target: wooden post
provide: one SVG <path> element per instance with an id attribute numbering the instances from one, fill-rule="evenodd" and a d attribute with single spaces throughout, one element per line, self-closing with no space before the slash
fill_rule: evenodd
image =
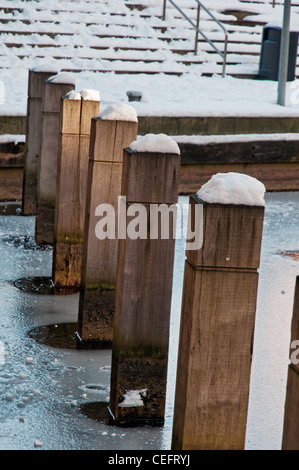
<path id="1" fill-rule="evenodd" d="M 81 286 L 81 280 L 83 249 L 83 238 L 86 203 L 88 162 L 91 119 L 99 114 L 99 101 L 90 100 L 72 99 L 65 98 L 61 102 L 61 144 L 57 178 L 57 189 L 55 217 L 53 261 L 53 271 L 52 276 L 55 286 L 76 287 Z"/>
<path id="2" fill-rule="evenodd" d="M 187 258 L 185 265 L 178 362 L 172 443 L 172 450 L 244 450 L 252 355 L 258 281 L 257 270 L 259 266 L 264 212 L 264 206 L 256 206 L 208 203 L 201 201 L 196 194 L 190 197 L 190 212 L 193 227 L 196 206 L 203 204 L 203 245 L 199 250 L 186 251 Z"/>
<path id="3" fill-rule="evenodd" d="M 27 123 L 24 165 L 23 187 L 22 210 L 24 215 L 36 215 L 37 207 L 37 189 L 38 167 L 38 161 L 40 157 L 41 147 L 42 123 L 42 101 L 44 85 L 46 79 L 53 75 L 53 71 L 41 71 L 30 69 L 28 76 L 27 116 Z"/>
<path id="4" fill-rule="evenodd" d="M 122 193 L 126 198 L 127 228 L 132 221 L 130 214 L 136 203 L 144 207 L 147 215 L 147 223 L 142 238 L 133 239 L 128 237 L 119 240 L 119 246 L 113 343 L 110 402 L 110 411 L 116 424 L 146 424 L 160 425 L 164 422 L 169 336 L 175 238 L 172 225 L 169 229 L 169 237 L 164 239 L 160 236 L 155 239 L 150 236 L 154 223 L 151 210 L 152 204 L 163 204 L 169 209 L 175 207 L 178 197 L 180 158 L 179 154 L 148 152 L 142 153 L 126 149 L 124 153 L 124 160 Z"/>
<path id="5" fill-rule="evenodd" d="M 297 276 L 296 281 L 292 323 L 291 332 L 291 337 L 290 358 L 291 362 L 288 369 L 288 376 L 286 397 L 285 408 L 284 425 L 282 445 L 282 450 L 299 450 L 299 350 L 299 276 Z"/>
<path id="6" fill-rule="evenodd" d="M 96 225 L 99 219 L 95 216 L 97 207 L 101 204 L 109 204 L 114 208 L 117 219 L 118 207 L 118 198 L 121 194 L 121 185 L 123 149 L 136 139 L 138 126 L 137 117 L 135 121 L 127 121 L 106 119 L 100 116 L 92 119 L 91 128 L 90 153 L 87 189 L 88 187 L 84 236 L 84 251 L 78 321 L 78 332 L 82 341 L 79 346 L 89 345 L 94 347 L 99 342 L 111 342 L 113 335 L 113 320 L 116 276 L 117 258 L 117 236 L 113 239 L 107 239 L 99 240 L 96 235 Z"/>
<path id="7" fill-rule="evenodd" d="M 74 83 L 69 83 L 57 81 L 51 77 L 45 82 L 44 89 L 42 119 L 42 131 L 41 156 L 39 160 L 38 177 L 37 206 L 36 231 L 35 237 L 37 244 L 53 244 L 54 232 L 55 201 L 56 197 L 57 169 L 60 144 L 60 98 L 72 90 Z"/>

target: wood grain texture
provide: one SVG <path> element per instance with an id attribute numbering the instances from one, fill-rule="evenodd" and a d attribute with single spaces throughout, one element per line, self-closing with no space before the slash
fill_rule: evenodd
<path id="1" fill-rule="evenodd" d="M 215 174 L 220 173 L 226 173 L 231 171 L 236 172 L 243 173 L 258 179 L 263 183 L 268 191 L 299 191 L 299 163 L 282 163 L 277 161 L 274 163 L 261 163 L 243 164 L 239 163 L 231 164 L 210 164 L 188 165 L 182 165 L 180 169 L 180 181 L 179 194 L 187 194 L 196 193 L 200 188 L 204 184 Z"/>
<path id="2" fill-rule="evenodd" d="M 80 135 L 86 135 L 90 136 L 91 130 L 91 119 L 95 117 L 99 114 L 100 108 L 100 101 L 86 100 L 81 100 L 81 109 L 80 130 Z"/>
<path id="3" fill-rule="evenodd" d="M 81 116 L 81 100 L 74 100 L 62 97 L 60 99 L 60 112 L 59 116 L 60 120 L 59 132 L 62 134 L 71 134 L 78 135 L 80 134 Z"/>
<path id="4" fill-rule="evenodd" d="M 0 201 L 21 201 L 22 199 L 23 172 L 23 168 L 0 168 Z"/>
<path id="5" fill-rule="evenodd" d="M 90 162 L 90 169 L 88 181 L 88 187 L 90 192 L 90 196 L 88 202 L 88 214 L 86 218 L 86 224 L 84 238 L 86 246 L 85 246 L 83 282 L 83 288 L 91 284 L 99 284 L 104 283 L 115 284 L 117 260 L 117 248 L 118 242 L 117 238 L 100 240 L 96 237 L 96 226 L 100 218 L 95 215 L 97 206 L 101 204 L 109 204 L 115 209 L 116 221 L 115 225 L 117 234 L 118 198 L 120 194 L 122 167 L 121 163 L 94 162 Z"/>
<path id="6" fill-rule="evenodd" d="M 111 340 L 113 334 L 114 292 L 116 279 L 118 243 L 117 237 L 118 223 L 118 198 L 121 194 L 122 167 L 123 149 L 137 138 L 138 123 L 118 121 L 108 121 L 92 118 L 91 123 L 91 132 L 89 148 L 89 160 L 87 178 L 86 210 L 84 224 L 84 246 L 81 283 L 82 287 L 80 296 L 78 320 L 79 326 L 79 333 L 83 341 L 104 341 Z M 96 216 L 96 208 L 102 204 L 110 204 L 114 210 L 115 232 L 115 238 L 98 239 L 95 228 L 102 217 Z M 107 287 L 114 290 L 110 305 L 108 316 L 105 302 L 101 300 Z M 110 321 L 106 319 L 110 314 Z M 102 309 L 98 305 L 102 305 Z"/>
<path id="7" fill-rule="evenodd" d="M 130 423 L 139 422 L 155 424 L 164 422 L 169 334 L 172 286 L 175 239 L 171 227 L 169 239 L 150 238 L 151 229 L 150 204 L 159 202 L 176 204 L 178 196 L 178 179 L 180 160 L 178 155 L 149 153 L 143 154 L 126 150 L 124 154 L 122 194 L 127 197 L 127 228 L 134 215 L 128 216 L 128 211 L 136 203 L 142 203 L 145 208 L 147 233 L 141 238 L 129 238 L 119 239 L 113 341 L 110 404 L 111 411 L 117 423 Z M 141 405 L 136 407 L 127 407 L 122 405 L 128 390 L 144 390 L 140 401 Z"/>
<path id="8" fill-rule="evenodd" d="M 292 344 L 293 341 L 299 341 L 299 276 L 297 276 L 296 281 L 294 298 L 293 311 L 292 321 L 291 328 L 291 336 L 290 343 Z M 293 367 L 299 372 L 299 366 L 293 363 Z M 291 358 L 292 352 L 295 352 L 294 351 L 290 346 L 290 360 Z"/>
<path id="9" fill-rule="evenodd" d="M 54 84 L 46 81 L 44 88 L 44 92 L 42 102 L 42 130 L 41 153 L 38 163 L 37 203 L 36 236 L 36 242 L 40 244 L 40 240 L 44 240 L 43 243 L 52 245 L 54 241 L 54 232 L 55 210 L 57 182 L 57 172 L 60 148 L 60 130 L 61 120 L 60 116 L 61 104 L 61 97 L 66 95 L 66 93 L 72 89 L 74 85 L 65 83 L 59 84 Z M 46 213 L 46 220 L 43 218 Z M 45 228 L 46 232 L 42 233 Z"/>
<path id="10" fill-rule="evenodd" d="M 289 364 L 288 371 L 287 387 L 285 407 L 284 423 L 282 445 L 282 450 L 299 450 L 299 405 L 298 401 L 299 391 L 299 375 L 297 370 Z"/>
<path id="11" fill-rule="evenodd" d="M 38 159 L 40 158 L 41 148 L 42 124 L 42 101 L 45 81 L 53 74 L 50 72 L 36 72 L 29 69 L 28 84 L 27 109 L 26 134 L 26 139 L 24 159 L 24 172 L 23 187 L 22 208 L 24 215 L 35 215 L 37 210 L 37 190 L 38 168 Z"/>
<path id="12" fill-rule="evenodd" d="M 55 217 L 55 246 L 53 260 L 53 278 L 55 285 L 70 286 L 76 287 L 81 285 L 84 228 L 86 204 L 89 147 L 91 118 L 93 114 L 99 110 L 99 102 L 85 101 L 77 100 L 61 99 L 60 126 L 60 132 L 61 136 L 57 178 L 57 187 Z M 82 130 L 86 133 L 81 134 Z"/>
<path id="13" fill-rule="evenodd" d="M 61 99 L 60 126 L 59 156 L 57 166 L 56 206 L 55 219 L 56 217 L 55 230 L 55 236 L 56 240 L 71 236 L 76 239 L 80 236 L 79 229 L 80 229 L 78 221 L 80 211 L 78 191 L 79 173 L 79 139 L 80 125 L 81 101 L 77 100 Z"/>
<path id="14" fill-rule="evenodd" d="M 196 270 L 186 261 L 180 338 L 173 439 L 172 448 L 176 450 L 239 450 L 244 449 L 250 378 L 258 280 L 258 273 L 248 273 Z"/>
<path id="15" fill-rule="evenodd" d="M 122 194 L 126 195 L 127 201 L 130 202 L 138 201 L 140 203 L 147 203 L 145 202 L 171 204 L 177 200 L 179 179 L 180 155 L 173 154 L 153 153 L 138 153 L 128 148 L 124 150 L 124 173 L 122 187 Z"/>
<path id="16" fill-rule="evenodd" d="M 98 129 L 97 132 L 93 133 L 94 138 L 93 147 L 93 152 L 91 153 L 91 157 L 94 161 L 123 163 L 123 149 L 131 144 L 134 139 L 134 135 L 137 137 L 138 123 L 127 121 L 115 121 L 99 119 L 94 118 L 91 125 Z"/>
<path id="17" fill-rule="evenodd" d="M 278 162 L 283 163 L 299 163 L 299 153 L 298 151 L 299 143 L 297 139 L 287 140 L 282 135 L 281 141 L 268 139 L 264 136 L 264 140 L 259 139 L 255 141 L 251 139 L 243 142 L 241 141 L 201 143 L 196 144 L 179 142 L 178 144 L 180 148 L 182 156 L 182 165 L 219 164 L 257 164 Z"/>
<path id="18" fill-rule="evenodd" d="M 187 251 L 187 258 L 193 266 L 233 268 L 241 268 L 258 269 L 260 262 L 260 256 L 264 214 L 264 208 L 259 206 L 251 206 L 227 204 L 208 204 L 200 200 L 195 196 L 190 196 L 190 205 L 192 212 L 192 217 L 194 221 L 193 213 L 195 206 L 199 203 L 203 205 L 203 247 L 199 250 L 193 250 Z M 192 228 L 194 232 L 194 225 Z"/>
<path id="19" fill-rule="evenodd" d="M 46 82 L 44 87 L 42 125 L 42 132 L 41 155 L 39 166 L 38 189 L 38 203 L 46 203 L 51 204 L 55 203 L 56 193 L 57 171 L 58 157 L 60 145 L 60 120 L 61 98 L 63 96 L 72 89 L 73 85 L 63 84 L 55 84 Z"/>
<path id="20" fill-rule="evenodd" d="M 258 281 L 258 272 L 264 212 L 264 207 L 255 207 L 212 204 L 204 204 L 204 241 L 201 249 L 187 252 L 187 259 L 185 265 L 176 388 L 172 445 L 173 450 L 244 450 L 248 406 Z M 191 207 L 201 203 L 197 197 L 191 197 Z M 192 218 L 195 213 L 191 210 Z"/>

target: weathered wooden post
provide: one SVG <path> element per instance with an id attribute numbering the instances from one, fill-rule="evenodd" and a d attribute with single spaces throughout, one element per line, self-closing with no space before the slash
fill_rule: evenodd
<path id="1" fill-rule="evenodd" d="M 22 207 L 23 215 L 36 215 L 37 207 L 37 189 L 38 167 L 38 159 L 40 158 L 42 129 L 42 101 L 44 85 L 45 81 L 57 71 L 44 69 L 35 68 L 29 70 L 28 79 L 27 112 L 27 123 L 24 165 L 23 190 Z"/>
<path id="2" fill-rule="evenodd" d="M 299 276 L 297 276 L 296 281 L 292 323 L 291 332 L 290 361 L 288 372 L 287 390 L 286 395 L 285 408 L 284 425 L 282 445 L 282 450 L 299 450 Z"/>
<path id="3" fill-rule="evenodd" d="M 124 153 L 122 193 L 126 198 L 125 213 L 127 236 L 119 239 L 119 245 L 113 342 L 110 402 L 110 412 L 116 424 L 149 424 L 160 425 L 164 422 L 169 336 L 175 238 L 175 226 L 180 166 L 180 153 L 176 143 L 167 136 L 158 136 L 146 135 L 143 139 L 137 140 Z M 161 219 L 157 216 L 159 208 L 161 212 Z M 163 229 L 165 222 L 168 230 Z"/>
<path id="4" fill-rule="evenodd" d="M 76 287 L 81 285 L 84 222 L 86 205 L 88 163 L 91 119 L 99 113 L 99 92 L 95 100 L 95 91 L 90 95 L 83 94 L 81 99 L 81 94 L 71 90 L 61 101 L 61 122 L 60 131 L 61 135 L 60 150 L 58 165 L 54 235 L 53 258 L 53 269 L 52 276 L 55 286 Z"/>
<path id="5" fill-rule="evenodd" d="M 233 173 L 215 175 L 196 195 L 190 197 L 191 226 L 194 227 L 197 207 L 202 205 L 203 214 L 202 235 L 203 243 L 200 249 L 186 251 L 179 348 L 172 443 L 172 450 L 244 450 L 253 345 L 258 279 L 264 212 L 264 185 L 250 176 Z"/>
<path id="6" fill-rule="evenodd" d="M 39 161 L 38 176 L 37 201 L 37 207 L 36 230 L 35 236 L 37 244 L 53 244 L 54 230 L 55 201 L 56 197 L 57 169 L 59 149 L 60 147 L 60 135 L 59 131 L 60 125 L 60 98 L 73 89 L 75 80 L 72 74 L 67 74 L 61 73 L 46 80 L 44 87 L 42 118 L 42 132 L 41 153 Z"/>
<path id="7" fill-rule="evenodd" d="M 90 153 L 87 188 L 88 188 L 85 222 L 84 239 L 84 251 L 78 321 L 78 333 L 82 341 L 78 345 L 82 347 L 87 345 L 94 346 L 99 342 L 111 342 L 113 335 L 113 321 L 117 258 L 117 229 L 114 237 L 108 234 L 101 239 L 96 236 L 96 227 L 99 220 L 97 216 L 97 206 L 108 205 L 114 209 L 117 219 L 118 209 L 118 199 L 121 194 L 121 188 L 123 149 L 136 139 L 138 126 L 136 111 L 131 106 L 123 104 L 109 106 L 98 116 L 92 119 L 90 145 Z"/>

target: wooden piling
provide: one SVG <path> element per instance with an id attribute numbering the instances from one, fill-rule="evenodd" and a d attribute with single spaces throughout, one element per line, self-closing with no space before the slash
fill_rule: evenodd
<path id="1" fill-rule="evenodd" d="M 190 197 L 191 219 L 194 227 L 195 207 L 203 203 L 203 246 L 199 249 L 186 252 L 178 360 L 172 443 L 172 450 L 244 450 L 249 391 L 258 281 L 257 270 L 259 266 L 264 212 L 264 207 L 226 204 L 214 204 L 203 202 L 195 195 Z"/>
<path id="2" fill-rule="evenodd" d="M 36 243 L 40 245 L 45 244 L 53 245 L 54 235 L 54 227 L 55 207 L 57 176 L 58 157 L 60 145 L 60 101 L 62 96 L 64 96 L 73 89 L 74 83 L 62 83 L 53 81 L 51 76 L 45 83 L 44 88 L 42 118 L 42 131 L 41 154 L 39 161 L 38 174 L 36 231 L 35 235 Z"/>
<path id="3" fill-rule="evenodd" d="M 175 240 L 172 223 L 169 227 L 169 237 L 164 239 L 159 235 L 158 239 L 149 237 L 155 221 L 150 217 L 152 204 L 164 204 L 168 209 L 176 204 L 178 197 L 180 158 L 179 154 L 141 153 L 126 149 L 124 153 L 122 193 L 126 198 L 126 228 L 134 219 L 129 215 L 135 204 L 142 204 L 147 214 L 147 223 L 142 238 L 133 239 L 128 236 L 119 240 L 119 245 L 113 343 L 110 402 L 110 411 L 116 424 L 145 424 L 160 425 L 164 423 L 169 338 L 169 329 Z"/>
<path id="4" fill-rule="evenodd" d="M 61 145 L 58 165 L 54 236 L 53 257 L 53 269 L 52 276 L 55 286 L 74 287 L 79 287 L 81 283 L 84 225 L 86 204 L 88 163 L 91 119 L 99 114 L 99 101 L 71 99 L 65 97 L 61 102 Z"/>
<path id="5" fill-rule="evenodd" d="M 284 424 L 282 444 L 282 450 L 299 450 L 299 276 L 297 276 L 296 281 L 291 332 L 290 363 L 288 369 L 288 374 L 285 407 Z"/>
<path id="6" fill-rule="evenodd" d="M 41 149 L 42 123 L 42 99 L 45 80 L 46 80 L 53 75 L 53 71 L 37 71 L 30 69 L 28 75 L 27 113 L 26 142 L 24 156 L 23 194 L 22 199 L 22 211 L 24 215 L 36 215 L 37 209 L 37 190 L 38 168 L 38 162 L 40 157 Z"/>
<path id="7" fill-rule="evenodd" d="M 121 194 L 122 163 L 123 159 L 123 149 L 136 139 L 137 135 L 138 123 L 133 121 L 107 120 L 99 117 L 91 120 L 90 154 L 87 186 L 88 190 L 86 208 L 84 239 L 84 249 L 78 321 L 78 332 L 81 339 L 79 346 L 84 347 L 84 345 L 95 346 L 99 342 L 111 342 L 113 335 L 113 321 L 118 244 L 117 239 L 117 227 L 115 239 L 107 239 L 99 240 L 96 235 L 96 225 L 99 219 L 96 215 L 96 208 L 101 204 L 109 204 L 114 208 L 116 219 L 118 212 L 118 198 Z"/>

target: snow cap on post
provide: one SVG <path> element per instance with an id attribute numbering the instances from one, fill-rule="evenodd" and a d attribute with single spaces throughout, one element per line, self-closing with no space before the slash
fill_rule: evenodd
<path id="1" fill-rule="evenodd" d="M 63 97 L 64 99 L 77 100 L 81 100 L 81 95 L 80 93 L 75 91 L 76 90 L 72 90 L 70 91 Z"/>
<path id="2" fill-rule="evenodd" d="M 81 92 L 80 91 L 83 100 L 92 101 L 100 101 L 100 95 L 99 91 L 91 89 L 82 89 Z"/>
<path id="3" fill-rule="evenodd" d="M 135 109 L 131 106 L 123 103 L 119 104 L 115 104 L 109 106 L 96 117 L 96 119 L 107 120 L 129 121 L 134 122 L 138 122 L 137 114 Z"/>
<path id="4" fill-rule="evenodd" d="M 130 144 L 130 149 L 137 152 L 142 153 L 152 152 L 155 153 L 161 153 L 176 154 L 180 155 L 180 150 L 178 144 L 172 139 L 168 136 L 164 134 L 146 134 Z"/>
<path id="5" fill-rule="evenodd" d="M 71 84 L 75 85 L 76 81 L 76 77 L 75 74 L 67 72 L 62 72 L 50 77 L 47 81 L 47 83 L 61 84 L 65 83 L 66 84 Z"/>
<path id="6" fill-rule="evenodd" d="M 255 206 L 265 206 L 264 196 L 266 191 L 265 185 L 255 178 L 245 174 L 231 172 L 227 173 L 220 173 L 213 175 L 211 179 L 197 192 L 197 196 L 203 201 L 209 203 L 229 204 Z"/>

